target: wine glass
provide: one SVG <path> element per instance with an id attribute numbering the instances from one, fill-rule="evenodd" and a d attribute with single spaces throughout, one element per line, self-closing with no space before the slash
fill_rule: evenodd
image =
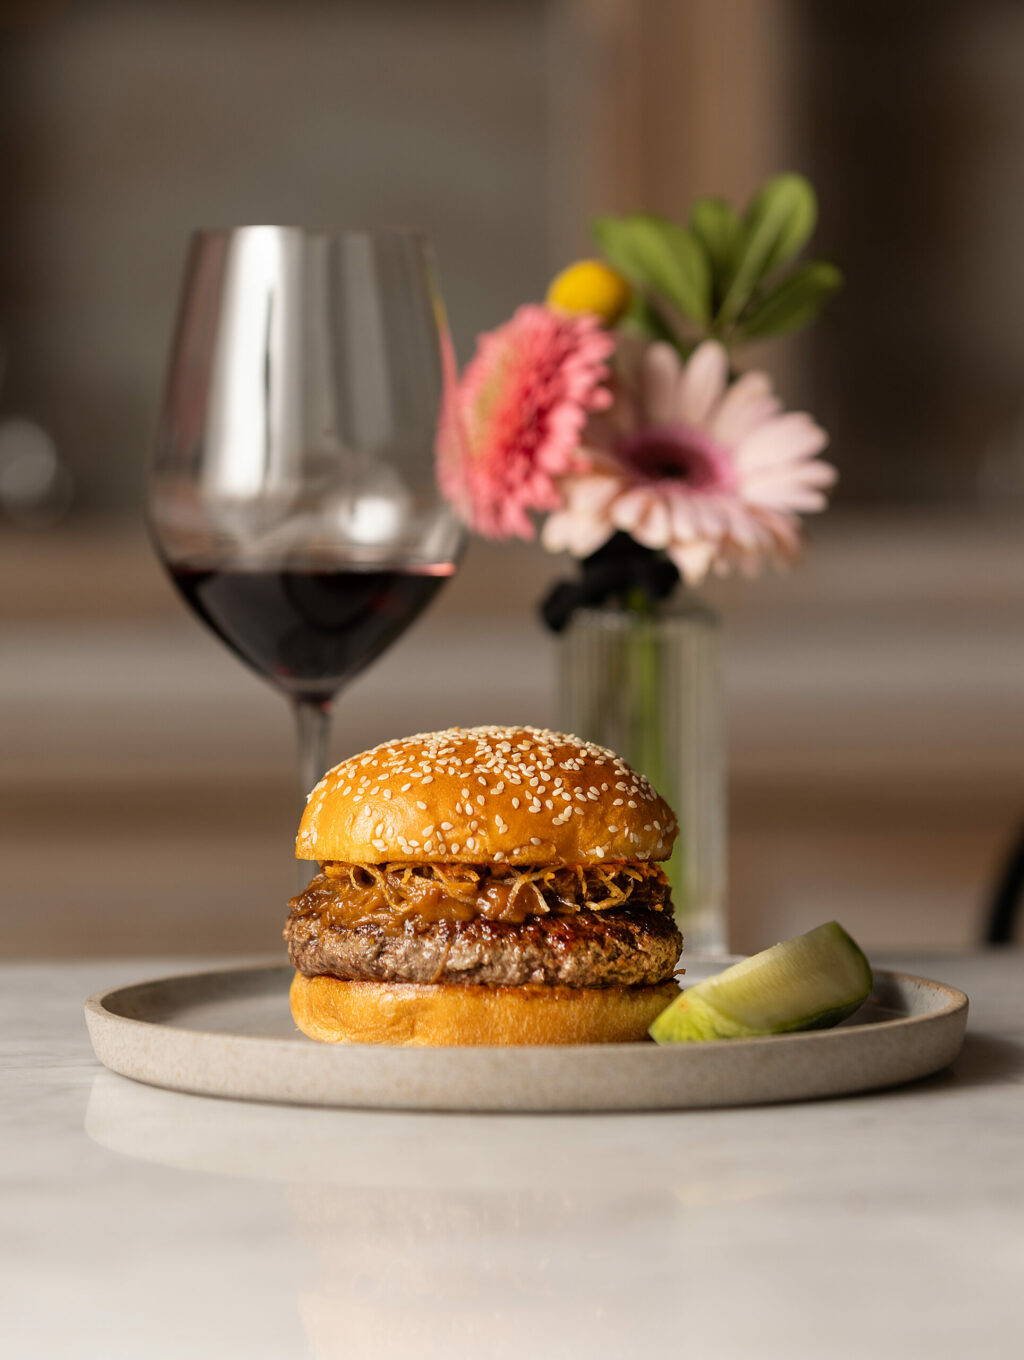
<path id="1" fill-rule="evenodd" d="M 417 232 L 393 230 L 332 233 L 285 227 L 254 226 L 196 233 L 190 245 L 148 487 L 148 520 L 156 549 L 186 603 L 236 655 L 289 699 L 296 717 L 302 794 L 311 789 L 324 771 L 330 710 L 339 689 L 397 639 L 455 571 L 464 534 L 437 487 L 434 452 L 445 368 L 452 353 L 428 246 Z"/>

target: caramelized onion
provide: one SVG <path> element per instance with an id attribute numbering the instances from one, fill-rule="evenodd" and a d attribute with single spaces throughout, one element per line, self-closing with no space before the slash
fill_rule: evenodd
<path id="1" fill-rule="evenodd" d="M 660 867 L 643 862 L 617 862 L 605 865 L 524 867 L 399 861 L 380 865 L 327 862 L 304 894 L 292 901 L 294 915 L 318 915 L 327 925 L 354 928 L 367 923 L 382 926 L 388 933 L 444 921 L 466 921 L 478 917 L 519 924 L 532 916 L 569 915 L 582 911 L 610 911 L 631 903 L 659 911 L 670 907 L 668 883 Z"/>

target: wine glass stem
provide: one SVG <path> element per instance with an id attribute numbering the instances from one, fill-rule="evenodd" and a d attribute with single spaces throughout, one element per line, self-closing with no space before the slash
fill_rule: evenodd
<path id="1" fill-rule="evenodd" d="M 293 706 L 297 735 L 300 790 L 300 808 L 304 809 L 308 794 L 324 774 L 327 761 L 327 743 L 331 714 L 331 705 L 295 699 Z M 310 865 L 305 861 L 299 861 L 300 892 L 306 885 L 310 876 Z"/>

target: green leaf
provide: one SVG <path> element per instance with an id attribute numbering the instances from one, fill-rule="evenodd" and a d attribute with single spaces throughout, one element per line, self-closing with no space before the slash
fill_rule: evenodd
<path id="1" fill-rule="evenodd" d="M 626 328 L 651 340 L 665 341 L 680 348 L 680 340 L 659 310 L 656 304 L 639 293 L 634 291 L 620 323 Z"/>
<path id="2" fill-rule="evenodd" d="M 748 211 L 748 221 L 755 225 L 770 219 L 777 224 L 774 248 L 769 251 L 764 268 L 765 275 L 796 257 L 808 242 L 817 224 L 818 209 L 815 191 L 809 181 L 801 175 L 791 173 L 778 176 L 766 183 L 756 196 Z"/>
<path id="3" fill-rule="evenodd" d="M 608 261 L 638 287 L 659 294 L 685 316 L 700 326 L 706 326 L 710 319 L 711 275 L 707 257 L 693 233 L 686 228 L 666 220 L 647 215 L 598 218 L 593 228 L 596 239 Z"/>
<path id="4" fill-rule="evenodd" d="M 712 271 L 716 281 L 725 279 L 731 273 L 733 262 L 741 239 L 742 225 L 738 216 L 730 204 L 723 199 L 710 197 L 696 199 L 691 209 L 690 227 L 704 248 L 712 267 Z"/>
<path id="5" fill-rule="evenodd" d="M 739 326 L 745 339 L 761 338 L 771 334 L 780 334 L 799 329 L 813 320 L 826 300 L 843 285 L 843 275 L 837 267 L 824 261 L 813 261 L 797 267 L 781 283 L 750 306 L 739 319 Z"/>
<path id="6" fill-rule="evenodd" d="M 745 216 L 741 241 L 733 274 L 717 319 L 720 323 L 729 324 L 737 318 L 761 280 L 797 255 L 812 234 L 817 218 L 817 201 L 813 188 L 803 176 L 786 173 L 771 180 L 757 194 Z"/>

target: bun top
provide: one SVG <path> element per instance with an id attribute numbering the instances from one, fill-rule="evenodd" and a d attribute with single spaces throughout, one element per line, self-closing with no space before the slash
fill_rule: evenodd
<path id="1" fill-rule="evenodd" d="M 309 795 L 296 842 L 296 858 L 364 864 L 402 861 L 530 864 L 597 864 L 614 860 L 639 861 L 668 859 L 678 829 L 673 812 L 646 780 L 612 752 L 570 736 L 530 727 L 482 727 L 423 734 L 389 742 L 342 762 L 327 773 Z"/>

